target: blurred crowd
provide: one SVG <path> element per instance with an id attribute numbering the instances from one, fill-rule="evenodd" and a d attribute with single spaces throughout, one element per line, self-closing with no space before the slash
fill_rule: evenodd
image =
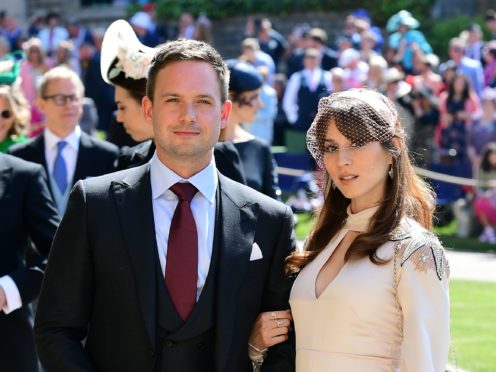
<path id="1" fill-rule="evenodd" d="M 489 10 L 485 17 L 485 25 L 491 36 L 485 41 L 481 25 L 475 23 L 468 25 L 462 33 L 449 40 L 448 59 L 443 61 L 437 56 L 445 51 L 433 51 L 419 21 L 409 11 L 403 10 L 392 16 L 383 30 L 375 26 L 366 10 L 357 8 L 344 19 L 343 28 L 336 39 L 331 41 L 325 31 L 305 23 L 295 25 L 289 35 L 282 35 L 268 18 L 247 17 L 244 35 L 240 35 L 238 59 L 253 65 L 263 79 L 260 110 L 253 121 L 240 123 L 243 129 L 273 147 L 284 146 L 285 152 L 308 155 L 305 149 L 305 135 L 317 111 L 319 99 L 332 93 L 358 87 L 371 87 L 385 94 L 396 104 L 409 137 L 410 153 L 418 165 L 441 173 L 485 180 L 496 179 L 496 11 Z M 0 15 L 0 152 L 7 152 L 11 145 L 37 136 L 44 130 L 46 116 L 38 106 L 38 81 L 50 69 L 64 64 L 79 76 L 84 86 L 83 112 L 79 124 L 82 130 L 92 136 L 99 133 L 119 147 L 136 143 L 116 123 L 115 115 L 114 88 L 103 81 L 100 71 L 100 54 L 105 28 L 88 29 L 77 18 L 63 19 L 56 13 L 35 16 L 26 24 L 21 24 L 4 11 Z M 197 17 L 185 12 L 174 25 L 163 25 L 157 22 L 154 4 L 148 3 L 128 20 L 142 44 L 153 48 L 168 40 L 179 38 L 195 39 L 214 44 L 211 20 L 203 13 Z M 496 243 L 496 193 L 489 187 L 468 188 L 461 185 L 448 185 L 440 180 L 438 187 L 438 203 L 449 205 L 462 197 L 468 199 L 483 229 L 479 240 Z"/>

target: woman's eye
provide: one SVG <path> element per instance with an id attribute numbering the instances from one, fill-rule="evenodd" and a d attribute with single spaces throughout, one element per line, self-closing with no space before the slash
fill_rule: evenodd
<path id="1" fill-rule="evenodd" d="M 326 151 L 329 153 L 334 153 L 338 151 L 338 148 L 335 146 L 327 146 Z"/>

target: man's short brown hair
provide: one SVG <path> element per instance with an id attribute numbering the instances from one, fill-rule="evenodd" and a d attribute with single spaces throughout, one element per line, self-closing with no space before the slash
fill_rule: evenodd
<path id="1" fill-rule="evenodd" d="M 211 46 L 205 42 L 193 40 L 180 39 L 173 41 L 164 44 L 155 55 L 151 62 L 147 80 L 146 90 L 146 94 L 151 101 L 153 100 L 155 85 L 158 73 L 168 65 L 175 62 L 186 61 L 193 61 L 206 62 L 212 66 L 216 73 L 219 81 L 221 102 L 223 103 L 227 100 L 229 83 L 229 70 L 218 52 Z"/>

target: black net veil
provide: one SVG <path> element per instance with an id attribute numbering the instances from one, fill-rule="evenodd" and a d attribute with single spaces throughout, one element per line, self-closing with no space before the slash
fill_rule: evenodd
<path id="1" fill-rule="evenodd" d="M 307 148 L 319 166 L 324 168 L 323 157 L 325 150 L 324 145 L 329 125 L 336 125 L 337 129 L 355 146 L 362 146 L 370 142 L 377 141 L 381 143 L 387 142 L 395 136 L 404 138 L 404 132 L 401 126 L 397 124 L 399 117 L 394 103 L 382 94 L 374 90 L 365 88 L 358 88 L 336 93 L 320 99 L 318 107 L 318 112 L 307 133 Z"/>

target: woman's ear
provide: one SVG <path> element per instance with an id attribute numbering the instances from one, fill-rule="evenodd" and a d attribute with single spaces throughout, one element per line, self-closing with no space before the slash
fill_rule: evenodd
<path id="1" fill-rule="evenodd" d="M 400 154 L 403 150 L 403 144 L 402 140 L 398 137 L 397 138 L 396 136 L 392 138 L 392 142 L 394 146 L 397 150 L 398 154 Z"/>

